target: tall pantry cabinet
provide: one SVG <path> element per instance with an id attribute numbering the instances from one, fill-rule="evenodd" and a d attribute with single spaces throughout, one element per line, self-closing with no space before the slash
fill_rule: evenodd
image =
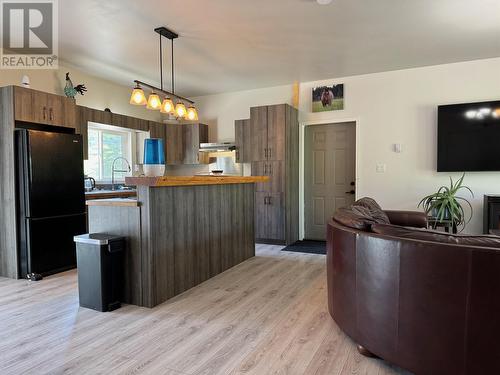
<path id="1" fill-rule="evenodd" d="M 299 176 L 299 135 L 298 114 L 296 109 L 286 104 L 275 105 L 250 108 L 250 120 L 236 120 L 235 129 L 238 161 L 244 163 L 251 163 L 252 175 L 257 176 L 265 175 L 270 177 L 270 182 L 257 184 L 255 193 L 256 233 L 257 242 L 271 243 L 290 244 L 298 240 L 298 231 L 299 213 L 298 206 L 299 198 L 298 194 Z"/>

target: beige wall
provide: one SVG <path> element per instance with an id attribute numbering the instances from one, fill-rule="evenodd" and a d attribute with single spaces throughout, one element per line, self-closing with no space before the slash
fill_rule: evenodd
<path id="1" fill-rule="evenodd" d="M 303 126 L 310 123 L 326 123 L 355 118 L 358 122 L 358 152 L 357 191 L 358 197 L 371 196 L 377 199 L 383 207 L 397 209 L 415 209 L 418 202 L 424 195 L 434 192 L 439 186 L 448 182 L 448 176 L 459 177 L 459 173 L 436 173 L 436 157 L 437 106 L 443 104 L 500 99 L 500 58 L 474 61 L 326 80 L 300 83 L 300 121 Z M 234 119 L 248 118 L 250 106 L 265 104 L 290 103 L 292 99 L 292 85 L 195 98 L 203 120 L 209 122 L 213 128 L 214 139 L 223 140 L 234 138 Z M 467 232 L 480 233 L 482 226 L 482 205 L 483 193 L 500 193 L 500 173 L 468 173 L 465 181 L 475 193 L 473 204 L 475 210 L 473 220 Z M 313 87 L 333 83 L 345 83 L 345 111 L 311 113 L 311 91 Z M 385 163 L 387 168 L 385 173 L 376 173 L 376 163 Z M 394 143 L 401 143 L 404 151 L 398 154 L 391 150 Z"/>

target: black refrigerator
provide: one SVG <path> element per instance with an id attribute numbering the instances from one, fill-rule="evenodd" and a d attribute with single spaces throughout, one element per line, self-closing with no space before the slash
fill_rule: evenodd
<path id="1" fill-rule="evenodd" d="M 19 252 L 19 267 L 21 278 L 28 275 L 45 276 L 76 267 L 76 252 L 73 237 L 86 232 L 86 223 L 82 140 L 80 135 L 21 129 L 15 131 L 17 161 L 17 217 Z"/>

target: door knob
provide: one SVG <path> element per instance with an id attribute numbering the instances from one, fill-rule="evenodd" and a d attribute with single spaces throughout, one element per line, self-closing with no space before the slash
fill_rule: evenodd
<path id="1" fill-rule="evenodd" d="M 354 195 L 355 194 L 355 190 L 349 190 L 351 191 L 347 191 L 346 194 L 349 194 Z"/>

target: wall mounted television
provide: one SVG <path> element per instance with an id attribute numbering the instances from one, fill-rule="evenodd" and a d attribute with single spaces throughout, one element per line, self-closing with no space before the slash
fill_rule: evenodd
<path id="1" fill-rule="evenodd" d="M 495 101 L 448 105 L 438 106 L 438 143 L 437 172 L 495 171 L 500 171 L 500 101 Z"/>

